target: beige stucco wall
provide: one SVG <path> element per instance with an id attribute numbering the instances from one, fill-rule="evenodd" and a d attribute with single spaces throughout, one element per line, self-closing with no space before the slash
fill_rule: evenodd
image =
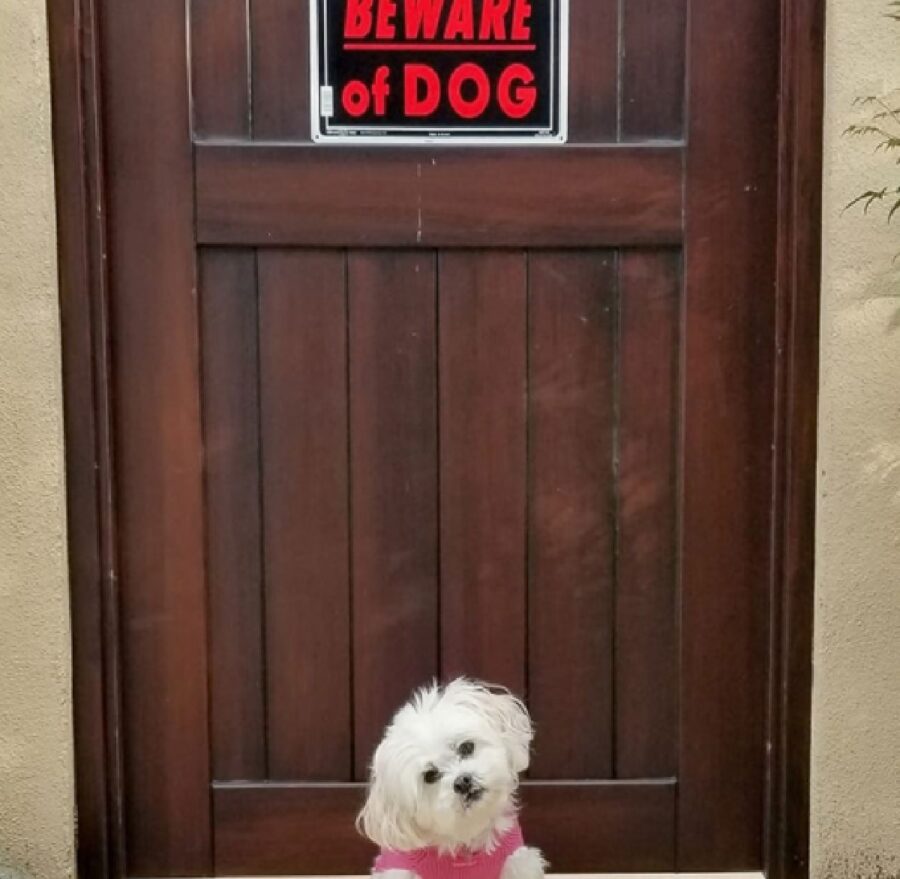
<path id="1" fill-rule="evenodd" d="M 887 227 L 884 210 L 865 217 L 858 212 L 842 213 L 842 207 L 863 190 L 900 185 L 900 168 L 883 155 L 873 155 L 870 141 L 850 142 L 841 132 L 863 114 L 851 105 L 857 95 L 888 92 L 900 86 L 900 25 L 884 17 L 888 0 L 828 0 L 824 214 L 824 257 L 819 500 L 813 737 L 813 872 L 816 877 L 900 876 L 900 265 L 892 266 L 892 257 L 900 251 L 900 218 Z"/>
<path id="2" fill-rule="evenodd" d="M 10 865 L 39 879 L 63 879 L 73 873 L 73 766 L 71 736 L 70 656 L 64 526 L 61 396 L 47 49 L 44 0 L 0 0 L 0 877 Z"/>

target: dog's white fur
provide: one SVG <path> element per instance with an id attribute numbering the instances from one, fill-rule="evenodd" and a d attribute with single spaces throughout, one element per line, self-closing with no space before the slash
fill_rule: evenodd
<path id="1" fill-rule="evenodd" d="M 431 846 L 445 852 L 490 850 L 511 826 L 517 812 L 516 795 L 520 773 L 528 767 L 533 728 L 524 704 L 507 691 L 461 677 L 443 688 L 435 684 L 418 691 L 395 715 L 373 757 L 367 801 L 357 820 L 361 830 L 380 847 L 404 852 Z M 507 859 L 500 879 L 540 879 L 544 872 L 545 862 L 537 849 L 522 847 Z M 413 879 L 415 874 L 402 870 L 391 870 L 375 875 L 380 879 Z M 470 778 L 474 794 L 459 792 L 459 778 Z"/>

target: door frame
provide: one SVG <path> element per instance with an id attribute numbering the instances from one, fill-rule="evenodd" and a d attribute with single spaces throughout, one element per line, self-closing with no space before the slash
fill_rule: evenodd
<path id="1" fill-rule="evenodd" d="M 84 879 L 118 879 L 124 875 L 124 814 L 121 748 L 114 449 L 111 428 L 112 405 L 106 261 L 107 223 L 96 0 L 48 0 L 62 341 L 73 663 L 76 791 L 78 823 L 78 872 Z M 824 41 L 824 0 L 781 0 L 778 174 L 776 436 L 773 483 L 773 556 L 770 571 L 771 624 L 769 650 L 765 870 L 770 879 L 807 879 L 809 872 L 809 786 L 816 478 Z"/>

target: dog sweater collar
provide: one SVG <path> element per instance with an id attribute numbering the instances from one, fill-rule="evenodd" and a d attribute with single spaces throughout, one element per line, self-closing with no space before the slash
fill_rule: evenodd
<path id="1" fill-rule="evenodd" d="M 509 856 L 524 845 L 523 835 L 517 819 L 508 831 L 498 839 L 496 845 L 489 851 L 485 850 L 477 851 L 462 850 L 454 854 L 442 853 L 436 848 L 425 848 L 412 851 L 398 851 L 382 849 L 375 861 L 374 871 L 403 870 L 414 873 L 422 879 L 499 879 L 504 865 Z"/>

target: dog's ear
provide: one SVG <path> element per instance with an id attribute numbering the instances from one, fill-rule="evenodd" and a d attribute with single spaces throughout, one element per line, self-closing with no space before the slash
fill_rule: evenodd
<path id="1" fill-rule="evenodd" d="M 450 683 L 445 690 L 447 696 L 461 704 L 467 704 L 486 718 L 498 732 L 505 745 L 512 769 L 518 774 L 527 770 L 530 760 L 530 746 L 533 736 L 533 726 L 526 707 L 522 701 L 505 688 L 461 678 Z"/>
<path id="2" fill-rule="evenodd" d="M 404 778 L 389 768 L 391 742 L 386 739 L 379 746 L 373 759 L 366 801 L 356 820 L 357 830 L 381 848 L 398 851 L 408 851 L 423 847 L 425 843 L 415 823 L 414 810 L 415 791 L 404 790 Z"/>
<path id="3" fill-rule="evenodd" d="M 532 722 L 524 703 L 508 691 L 493 687 L 489 692 L 492 705 L 492 714 L 506 746 L 512 767 L 516 773 L 522 773 L 528 768 L 530 760 L 530 745 L 534 734 Z"/>

